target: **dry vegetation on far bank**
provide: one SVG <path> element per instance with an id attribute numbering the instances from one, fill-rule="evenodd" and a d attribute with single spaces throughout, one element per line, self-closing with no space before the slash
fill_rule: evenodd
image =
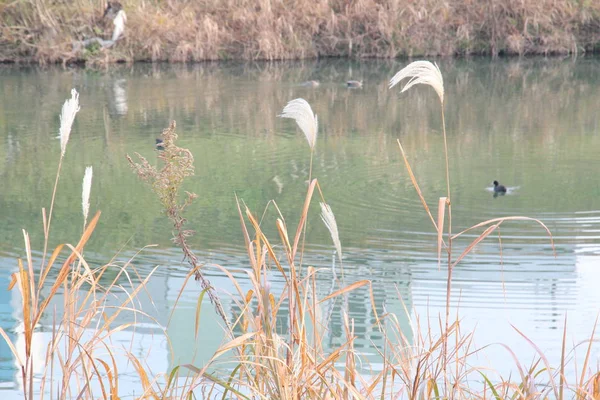
<path id="1" fill-rule="evenodd" d="M 44 0 L 16 1 L 0 0 L 0 60 L 46 62 L 159 60 L 173 62 L 236 59 L 290 59 L 335 56 L 391 58 L 401 56 L 482 54 L 560 54 L 600 51 L 600 2 L 588 0 L 359 0 L 184 0 L 150 1 L 121 0 L 128 17 L 125 37 L 112 49 L 89 48 L 82 51 L 73 52 L 73 42 L 93 37 L 110 38 L 112 29 L 110 22 L 101 20 L 106 3 L 90 0 Z"/>

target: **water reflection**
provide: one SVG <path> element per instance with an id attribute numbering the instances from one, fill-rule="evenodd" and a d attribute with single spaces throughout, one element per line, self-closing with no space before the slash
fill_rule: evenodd
<path id="1" fill-rule="evenodd" d="M 159 244 L 134 257 L 141 274 L 160 266 L 151 281 L 152 299 L 140 299 L 142 308 L 156 316 L 156 324 L 139 330 L 139 355 L 151 350 L 157 372 L 189 361 L 201 366 L 223 339 L 221 324 L 207 304 L 203 309 L 198 339 L 194 333 L 196 305 L 200 288 L 189 282 L 177 301 L 187 270 L 170 241 L 170 228 L 149 190 L 130 172 L 124 156 L 138 151 L 153 164 L 158 163 L 155 140 L 171 119 L 176 119 L 182 146 L 190 148 L 196 159 L 196 175 L 185 188 L 200 195 L 188 214 L 190 226 L 198 232 L 189 242 L 208 265 L 211 282 L 219 290 L 232 320 L 240 311 L 230 294 L 237 293 L 231 282 L 209 264 L 218 264 L 234 272 L 245 292 L 251 287 L 241 271 L 248 267 L 234 193 L 262 218 L 264 230 L 271 237 L 278 237 L 274 223 L 278 215 L 267 202 L 274 199 L 293 230 L 304 198 L 309 171 L 309 153 L 305 141 L 293 125 L 276 118 L 287 101 L 299 97 L 307 99 L 319 117 L 320 130 L 313 161 L 313 170 L 338 220 L 347 282 L 371 278 L 378 313 L 393 312 L 400 317 L 405 336 L 412 340 L 409 321 L 416 313 L 436 319 L 445 313 L 446 272 L 437 268 L 436 234 L 422 209 L 398 152 L 396 139 L 400 139 L 430 206 L 446 191 L 438 101 L 426 86 L 406 95 L 387 90 L 387 80 L 405 63 L 392 61 L 352 62 L 335 60 L 323 62 L 244 64 L 231 63 L 165 66 L 160 64 L 117 67 L 106 73 L 84 70 L 0 68 L 0 160 L 0 177 L 4 185 L 0 201 L 0 286 L 5 286 L 22 251 L 21 227 L 31 232 L 34 248 L 40 249 L 40 207 L 48 206 L 58 157 L 58 110 L 72 86 L 79 89 L 82 108 L 76 119 L 61 179 L 52 230 L 55 243 L 72 242 L 80 236 L 80 174 L 85 165 L 94 165 L 95 174 L 91 208 L 103 210 L 101 222 L 86 251 L 91 263 L 105 263 L 121 248 L 117 260 L 129 260 L 143 245 Z M 554 232 L 556 259 L 545 231 L 532 223 L 503 223 L 499 235 L 482 242 L 455 270 L 453 306 L 465 319 L 464 329 L 477 328 L 480 345 L 500 340 L 521 355 L 532 350 L 508 323 L 519 327 L 555 361 L 560 354 L 560 334 L 565 313 L 569 313 L 569 329 L 580 339 L 591 331 L 589 326 L 600 302 L 592 288 L 599 258 L 600 221 L 597 200 L 600 195 L 597 106 L 600 102 L 597 59 L 567 60 L 531 59 L 527 60 L 439 60 L 446 84 L 446 106 L 455 228 L 456 232 L 483 220 L 517 214 L 540 218 Z M 361 289 L 348 296 L 348 311 L 360 336 L 354 344 L 374 366 L 379 359 L 373 347 L 384 341 L 375 328 L 369 293 Z M 324 297 L 331 289 L 331 237 L 314 212 L 307 228 L 307 263 L 321 269 L 318 291 Z M 16 292 L 0 292 L 0 324 L 17 340 Z M 340 302 L 335 302 L 326 337 L 330 349 L 344 342 Z M 0 381 L 18 383 L 12 360 L 0 346 Z M 494 176 L 520 189 L 497 200 L 486 189 Z M 503 351 L 489 350 L 495 369 L 514 369 Z M 481 231 L 463 235 L 455 246 L 461 252 Z M 282 278 L 276 272 L 270 277 L 275 294 L 283 290 Z M 51 316 L 44 316 L 40 332 L 42 342 L 50 330 Z M 289 323 L 283 306 L 277 327 L 284 333 Z M 348 90 L 345 81 L 363 79 L 362 90 Z M 172 343 L 166 344 L 158 325 L 165 326 Z M 298 84 L 311 80 L 320 81 L 317 87 Z"/>
<path id="2" fill-rule="evenodd" d="M 111 115 L 122 116 L 127 114 L 128 108 L 126 87 L 127 85 L 127 79 L 114 79 L 111 87 L 112 89 L 109 95 L 108 104 Z"/>

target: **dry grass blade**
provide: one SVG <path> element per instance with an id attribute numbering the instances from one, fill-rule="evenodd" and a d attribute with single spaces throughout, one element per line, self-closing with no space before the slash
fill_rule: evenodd
<path id="1" fill-rule="evenodd" d="M 252 242 L 245 224 L 244 218 L 241 209 L 239 200 L 236 194 L 235 198 L 236 200 L 236 204 L 238 211 L 238 213 L 245 243 L 249 258 L 253 267 L 257 266 L 256 265 L 256 258 L 252 249 Z"/>
<path id="2" fill-rule="evenodd" d="M 322 299 L 318 302 L 319 304 L 333 298 L 345 293 L 349 292 L 361 287 L 370 285 L 371 282 L 368 280 L 361 280 L 349 285 L 334 292 Z"/>
<path id="3" fill-rule="evenodd" d="M 444 226 L 445 212 L 447 201 L 447 197 L 440 197 L 438 203 L 438 208 L 437 231 L 437 247 L 438 267 L 438 271 L 441 266 L 441 254 L 443 239 L 443 230 Z"/>
<path id="4" fill-rule="evenodd" d="M 442 104 L 444 103 L 444 87 L 442 74 L 438 66 L 428 61 L 414 61 L 397 73 L 396 73 L 389 83 L 389 88 L 392 88 L 404 79 L 411 78 L 403 88 L 401 92 L 403 92 L 418 84 L 423 84 L 431 86 L 435 90 L 439 97 Z"/>
<path id="5" fill-rule="evenodd" d="M 96 358 L 95 361 L 100 363 L 104 368 L 107 377 L 109 382 L 110 388 L 110 399 L 114 399 L 118 398 L 118 386 L 116 386 L 118 382 L 118 378 L 116 378 L 115 374 L 114 376 L 109 365 L 103 360 L 99 358 Z M 112 353 L 111 356 L 112 358 Z"/>
<path id="6" fill-rule="evenodd" d="M 152 390 L 152 385 L 145 370 L 137 358 L 133 354 L 129 354 L 129 358 L 132 362 L 137 372 L 143 387 L 145 396 L 142 398 L 146 398 L 150 397 L 156 400 L 160 400 L 153 389 Z"/>
<path id="7" fill-rule="evenodd" d="M 204 289 L 200 294 L 198 297 L 196 307 L 195 319 L 194 334 L 194 339 L 197 340 L 199 330 L 200 320 L 202 305 L 202 301 L 208 289 Z"/>
<path id="8" fill-rule="evenodd" d="M 600 314 L 598 314 L 595 320 L 591 335 L 589 341 L 588 348 L 586 354 L 586 355 L 582 369 L 581 374 L 579 385 L 579 387 L 583 387 L 584 382 L 586 374 L 586 370 L 589 362 L 589 357 L 590 359 L 592 345 L 594 340 L 595 332 L 597 325 L 598 321 L 598 317 Z"/>
<path id="9" fill-rule="evenodd" d="M 18 260 L 19 271 L 17 277 L 17 281 L 22 300 L 23 326 L 24 324 L 25 342 L 26 347 L 25 350 L 26 359 L 30 358 L 31 350 L 31 338 L 33 334 L 34 323 L 32 326 L 32 315 L 36 311 L 32 309 L 29 276 L 27 272 L 24 268 L 21 259 Z"/>
<path id="10" fill-rule="evenodd" d="M 524 338 L 536 351 L 544 363 L 545 368 L 548 373 L 549 380 L 553 390 L 555 398 L 559 399 L 559 393 L 552 373 L 552 369 L 546 357 L 539 347 L 530 339 L 517 328 L 511 324 L 512 328 Z"/>
<path id="11" fill-rule="evenodd" d="M 329 205 L 325 203 L 321 202 L 320 204 L 321 208 L 321 218 L 324 223 L 331 234 L 332 240 L 334 244 L 341 264 L 342 261 L 342 253 L 341 242 L 340 242 L 338 229 L 335 217 Z"/>
<path id="12" fill-rule="evenodd" d="M 454 268 L 465 256 L 469 254 L 474 247 L 493 232 L 497 229 L 500 224 L 501 223 L 498 223 L 487 228 L 483 233 L 470 243 L 467 247 L 454 262 L 451 267 Z"/>
<path id="13" fill-rule="evenodd" d="M 40 306 L 34 321 L 33 327 L 37 324 L 48 304 L 56 293 L 67 277 L 70 270 L 70 266 L 77 256 L 77 253 L 81 253 L 81 251 L 91 236 L 96 226 L 102 212 L 98 211 L 86 228 L 75 249 L 63 264 L 57 277 L 49 293 Z"/>
<path id="14" fill-rule="evenodd" d="M 286 252 L 286 254 L 290 254 L 291 256 L 292 251 L 287 231 L 285 224 L 281 218 L 277 218 L 276 225 L 282 241 L 285 246 Z"/>
<path id="15" fill-rule="evenodd" d="M 553 249 L 554 249 L 554 243 L 552 234 L 548 227 L 541 221 L 537 219 L 528 217 L 520 216 L 512 216 L 508 217 L 496 218 L 487 220 L 472 226 L 452 236 L 453 240 L 457 238 L 465 233 L 483 226 L 500 222 L 501 223 L 507 221 L 532 221 L 538 223 L 547 233 L 550 238 Z"/>
<path id="16" fill-rule="evenodd" d="M 564 376 L 565 368 L 565 362 L 566 344 L 567 322 L 567 313 L 565 313 L 564 325 L 562 342 L 561 351 L 560 374 L 559 385 L 559 395 L 558 400 L 563 400 L 563 395 L 565 380 L 565 374 Z"/>
<path id="17" fill-rule="evenodd" d="M 56 247 L 51 256 L 46 267 L 43 272 L 42 276 L 41 277 L 38 281 L 38 296 L 45 283 L 47 276 L 48 273 L 51 269 L 58 256 L 62 250 L 65 244 L 61 244 Z"/>
<path id="18" fill-rule="evenodd" d="M 439 231 L 438 227 L 434 219 L 426 202 L 414 175 L 412 169 L 403 148 L 398 138 L 397 142 L 399 147 L 406 167 L 410 177 L 412 183 L 418 195 L 425 210 L 430 218 L 433 225 L 437 232 Z"/>
<path id="19" fill-rule="evenodd" d="M 24 363 L 21 359 L 17 350 L 14 346 L 12 342 L 5 331 L 1 326 L 0 329 L 0 337 L 1 335 L 9 347 L 11 351 L 13 356 L 17 362 L 19 367 L 22 368 L 24 367 Z"/>
<path id="20" fill-rule="evenodd" d="M 233 349 L 237 348 L 241 346 L 250 339 L 256 336 L 258 332 L 250 332 L 239 336 L 227 343 L 222 346 L 216 351 L 212 357 L 212 361 L 213 360 L 219 357 L 225 353 Z"/>
<path id="21" fill-rule="evenodd" d="M 597 372 L 592 378 L 592 387 L 591 394 L 593 399 L 597 399 L 600 398 L 600 372 Z"/>
<path id="22" fill-rule="evenodd" d="M 285 276 L 285 272 L 266 236 L 263 232 L 257 219 L 253 215 L 250 210 L 246 206 L 246 215 L 250 221 L 256 232 L 258 238 L 263 241 L 269 255 L 276 265 L 279 271 Z"/>
<path id="23" fill-rule="evenodd" d="M 289 101 L 279 116 L 280 118 L 290 118 L 295 120 L 297 124 L 304 134 L 310 147 L 313 151 L 316 143 L 318 127 L 318 122 L 317 117 L 313 112 L 308 102 L 301 98 L 300 98 Z"/>
<path id="24" fill-rule="evenodd" d="M 311 181 L 308 189 L 301 215 L 299 223 L 297 229 L 292 250 L 292 259 L 295 259 L 298 247 L 298 244 L 301 237 L 302 229 L 306 221 L 310 204 L 315 187 L 317 183 L 317 178 Z"/>

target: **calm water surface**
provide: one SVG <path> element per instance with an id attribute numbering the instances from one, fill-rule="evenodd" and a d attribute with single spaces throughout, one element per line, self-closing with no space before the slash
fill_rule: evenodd
<path id="1" fill-rule="evenodd" d="M 152 299 L 142 296 L 141 307 L 157 318 L 138 329 L 132 353 L 146 357 L 154 373 L 191 361 L 200 367 L 222 341 L 222 328 L 208 305 L 204 307 L 198 342 L 194 340 L 195 305 L 200 289 L 196 283 L 188 283 L 167 328 L 168 319 L 188 271 L 177 249 L 171 245 L 169 225 L 149 189 L 130 171 L 124 155 L 138 152 L 157 164 L 154 140 L 172 119 L 177 121 L 181 147 L 188 147 L 196 158 L 196 173 L 185 188 L 200 195 L 188 213 L 189 224 L 197 233 L 189 243 L 204 261 L 237 271 L 248 267 L 234 194 L 260 215 L 274 199 L 294 232 L 308 180 L 309 152 L 305 139 L 292 121 L 275 118 L 288 100 L 303 96 L 319 116 L 320 130 L 314 156 L 314 172 L 338 220 L 347 281 L 371 278 L 378 307 L 399 314 L 409 337 L 409 320 L 421 314 L 421 323 L 444 313 L 446 273 L 437 269 L 436 236 L 406 173 L 396 142 L 401 139 L 423 191 L 434 211 L 439 197 L 445 195 L 445 177 L 438 100 L 431 88 L 420 87 L 407 93 L 387 89 L 387 82 L 405 63 L 332 61 L 291 64 L 207 64 L 191 66 L 149 66 L 116 67 L 107 72 L 75 69 L 0 68 L 0 324 L 16 342 L 21 339 L 18 291 L 5 291 L 18 258 L 25 256 L 21 228 L 29 232 L 38 258 L 42 248 L 41 208 L 49 206 L 59 153 L 58 131 L 60 107 L 73 87 L 80 92 L 81 111 L 76 118 L 63 167 L 52 226 L 51 245 L 76 241 L 81 233 L 81 181 L 85 166 L 94 165 L 91 211 L 102 210 L 102 217 L 85 255 L 96 266 L 114 259 L 122 263 L 137 254 L 134 263 L 142 275 L 159 266 L 149 283 Z M 453 305 L 458 305 L 464 329 L 475 329 L 475 344 L 505 343 L 529 365 L 535 351 L 510 325 L 515 325 L 543 350 L 551 363 L 558 364 L 564 319 L 568 313 L 568 344 L 588 339 L 600 307 L 600 192 L 599 59 L 467 61 L 440 60 L 439 65 L 445 78 L 454 232 L 486 219 L 520 214 L 541 219 L 554 233 L 556 258 L 544 231 L 531 222 L 511 222 L 501 226 L 501 248 L 496 235 L 483 242 L 455 269 Z M 352 293 L 348 303 L 359 337 L 356 346 L 376 371 L 378 360 L 373 344 L 382 344 L 365 289 Z M 314 207 L 307 232 L 307 263 L 330 270 L 333 251 L 331 240 Z M 19 377 L 7 345 L 0 341 L 0 389 L 6 396 L 18 398 Z M 511 357 L 502 346 L 493 346 L 473 361 L 507 375 L 516 371 Z M 229 313 L 238 310 L 226 294 L 235 289 L 215 268 L 207 268 L 211 281 L 222 293 Z M 338 314 L 330 322 L 327 346 L 337 346 L 344 340 Z M 515 189 L 510 195 L 494 198 L 489 189 L 494 178 Z M 134 375 L 123 373 L 122 395 L 140 393 Z M 40 323 L 38 351 L 43 354 L 44 338 L 51 334 L 51 315 Z M 263 223 L 268 234 L 274 233 L 275 210 L 269 207 Z M 342 84 L 349 79 L 364 80 L 364 89 L 350 90 Z M 476 236 L 469 234 L 457 242 L 455 257 Z M 332 277 L 326 270 L 322 275 L 322 295 L 328 292 Z M 311 78 L 322 82 L 318 88 L 304 88 L 298 84 Z M 273 272 L 273 290 L 282 290 L 282 278 Z M 173 344 L 169 347 L 159 326 L 165 326 Z M 128 346 L 129 332 L 116 337 Z M 404 315 L 402 300 L 412 315 Z M 123 372 L 128 361 L 120 360 Z"/>

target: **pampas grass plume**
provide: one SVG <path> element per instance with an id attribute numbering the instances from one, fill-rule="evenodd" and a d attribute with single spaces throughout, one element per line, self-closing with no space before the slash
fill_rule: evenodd
<path id="1" fill-rule="evenodd" d="M 313 112 L 308 102 L 301 98 L 300 98 L 289 101 L 279 116 L 280 118 L 290 118 L 295 120 L 297 124 L 304 134 L 312 151 L 314 149 L 316 142 L 318 127 L 318 122 L 317 117 Z"/>
<path id="2" fill-rule="evenodd" d="M 82 206 L 84 221 L 84 225 L 86 224 L 88 216 L 90 204 L 90 196 L 92 180 L 93 171 L 92 166 L 88 166 L 85 170 L 83 181 L 82 190 Z"/>
<path id="3" fill-rule="evenodd" d="M 444 101 L 444 91 L 443 78 L 440 70 L 438 66 L 428 61 L 414 61 L 394 75 L 389 84 L 390 89 L 403 80 L 403 79 L 410 78 L 407 84 L 403 87 L 401 92 L 403 92 L 418 84 L 425 84 L 430 86 L 435 90 L 439 97 L 442 105 Z"/>
<path id="4" fill-rule="evenodd" d="M 341 263 L 342 259 L 342 253 L 341 242 L 340 242 L 338 229 L 335 217 L 329 205 L 325 203 L 321 202 L 320 204 L 321 208 L 321 218 L 326 226 L 330 233 L 339 258 Z"/>
<path id="5" fill-rule="evenodd" d="M 71 131 L 72 125 L 76 114 L 80 109 L 78 100 L 79 96 L 78 92 L 73 88 L 71 91 L 71 98 L 66 100 L 62 108 L 60 116 L 60 127 L 59 134 L 61 149 L 61 158 L 64 156 Z"/>

